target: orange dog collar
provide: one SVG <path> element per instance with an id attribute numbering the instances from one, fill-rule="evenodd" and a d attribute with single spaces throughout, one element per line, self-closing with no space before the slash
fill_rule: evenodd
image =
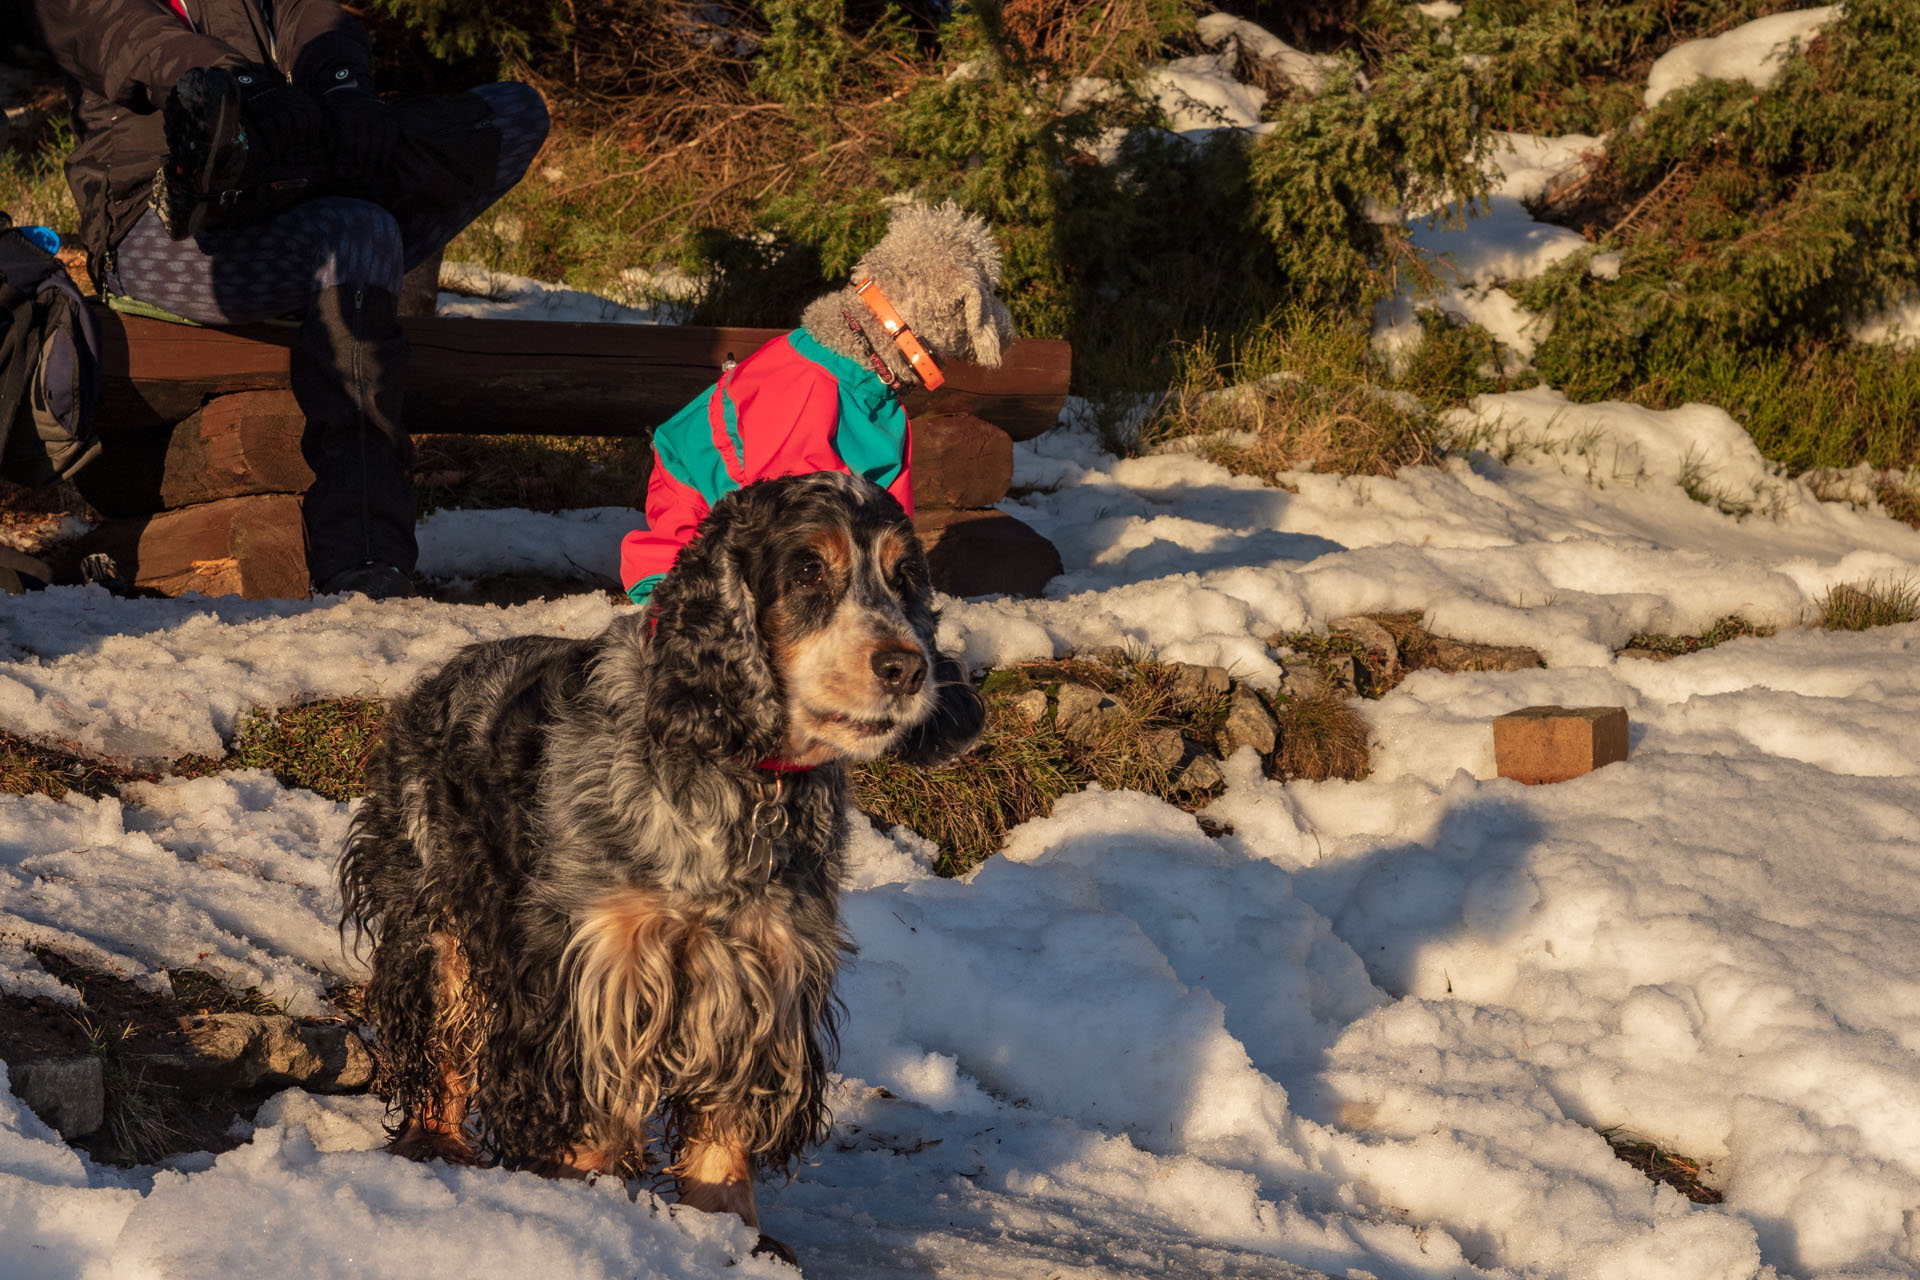
<path id="1" fill-rule="evenodd" d="M 916 337 L 873 278 L 869 277 L 856 284 L 856 291 L 905 356 L 924 387 L 931 391 L 943 385 L 945 380 L 932 356 Z"/>

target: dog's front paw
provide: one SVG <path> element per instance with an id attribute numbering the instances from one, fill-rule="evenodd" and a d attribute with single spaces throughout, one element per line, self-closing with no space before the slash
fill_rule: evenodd
<path id="1" fill-rule="evenodd" d="M 750 1253 L 752 1257 L 771 1257 L 797 1270 L 799 1266 L 798 1260 L 792 1249 L 783 1242 L 763 1233 L 759 1237 Z"/>

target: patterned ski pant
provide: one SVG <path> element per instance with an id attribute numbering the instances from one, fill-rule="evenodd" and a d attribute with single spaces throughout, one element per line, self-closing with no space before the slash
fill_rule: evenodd
<path id="1" fill-rule="evenodd" d="M 539 92 L 521 83 L 484 84 L 470 91 L 487 103 L 490 115 L 477 126 L 498 129 L 501 139 L 495 182 L 485 194 L 446 211 L 402 221 L 376 203 L 343 196 L 316 197 L 262 222 L 234 229 L 209 231 L 186 241 L 173 241 L 149 210 L 117 246 L 111 287 L 118 293 L 157 305 L 193 321 L 214 325 L 246 324 L 302 310 L 323 290 L 339 286 L 365 286 L 398 295 L 402 274 L 440 249 L 520 180 L 548 134 L 548 113 Z"/>

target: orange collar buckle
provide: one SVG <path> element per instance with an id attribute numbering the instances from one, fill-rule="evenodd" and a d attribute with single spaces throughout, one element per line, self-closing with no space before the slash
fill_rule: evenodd
<path id="1" fill-rule="evenodd" d="M 923 386 L 930 391 L 941 387 L 945 379 L 934 359 L 914 334 L 873 278 L 869 277 L 856 284 L 856 292 L 883 327 L 909 362 Z"/>

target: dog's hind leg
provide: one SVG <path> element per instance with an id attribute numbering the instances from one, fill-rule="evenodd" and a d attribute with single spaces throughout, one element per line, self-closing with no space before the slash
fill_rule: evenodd
<path id="1" fill-rule="evenodd" d="M 437 930 L 430 934 L 433 971 L 433 1015 L 427 1049 L 432 1077 L 426 1097 L 408 1113 L 406 1126 L 389 1147 L 394 1153 L 418 1160 L 443 1159 L 451 1163 L 476 1164 L 480 1160 L 466 1134 L 465 1123 L 477 1068 L 482 1016 L 472 986 L 470 965 L 463 947 L 452 935 Z"/>

